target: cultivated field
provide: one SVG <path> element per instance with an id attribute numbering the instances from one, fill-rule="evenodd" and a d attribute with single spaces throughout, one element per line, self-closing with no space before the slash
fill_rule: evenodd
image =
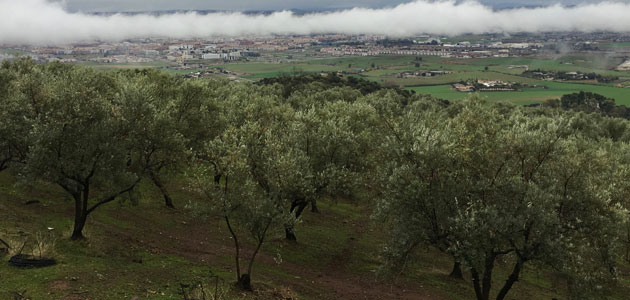
<path id="1" fill-rule="evenodd" d="M 525 58 L 456 59 L 427 56 L 419 58 L 411 56 L 344 57 L 340 58 L 314 59 L 283 63 L 266 63 L 262 62 L 240 63 L 228 63 L 214 66 L 234 72 L 241 77 L 254 80 L 267 77 L 273 77 L 303 72 L 345 72 L 358 77 L 378 82 L 387 86 L 398 86 L 440 98 L 451 100 L 465 99 L 470 94 L 458 92 L 451 88 L 452 83 L 471 80 L 497 80 L 543 86 L 548 88 L 528 88 L 512 92 L 482 92 L 482 96 L 492 101 L 505 101 L 526 104 L 557 98 L 565 94 L 583 91 L 590 91 L 615 99 L 618 104 L 630 105 L 630 89 L 618 86 L 627 86 L 630 81 L 630 71 L 617 71 L 613 69 L 623 62 L 623 58 L 582 55 L 570 55 L 561 57 Z M 565 81 L 541 81 L 520 75 L 526 70 L 520 66 L 526 66 L 531 70 L 539 69 L 549 71 L 596 73 L 602 75 L 620 77 L 616 83 L 598 83 L 594 81 L 569 82 Z M 416 71 L 449 71 L 449 74 L 427 77 L 400 78 L 399 73 Z"/>

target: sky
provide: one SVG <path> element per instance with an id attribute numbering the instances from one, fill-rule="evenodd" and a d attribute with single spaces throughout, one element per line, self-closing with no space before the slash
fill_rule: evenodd
<path id="1" fill-rule="evenodd" d="M 392 37 L 407 37 L 422 34 L 448 35 L 492 33 L 536 32 L 551 31 L 573 31 L 590 32 L 597 31 L 630 32 L 630 2 L 591 2 L 567 7 L 567 2 L 540 7 L 523 7 L 497 11 L 492 6 L 474 1 L 458 2 L 454 0 L 416 0 L 399 4 L 377 0 L 363 1 L 361 6 L 340 10 L 302 14 L 295 14 L 290 11 L 279 11 L 269 14 L 243 14 L 239 10 L 273 9 L 273 5 L 285 5 L 278 8 L 306 8 L 307 0 L 265 0 L 265 7 L 255 7 L 263 1 L 243 0 L 230 0 L 230 7 L 214 7 L 215 0 L 142 1 L 138 0 L 108 1 L 111 10 L 118 11 L 126 10 L 137 11 L 179 9 L 199 9 L 234 10 L 207 14 L 199 14 L 195 12 L 181 12 L 169 14 L 118 14 L 98 15 L 85 13 L 89 11 L 106 11 L 103 0 L 80 0 L 84 8 L 77 7 L 79 0 L 66 0 L 62 2 L 52 2 L 48 0 L 0 0 L 0 44 L 11 45 L 53 45 L 77 42 L 106 41 L 120 41 L 130 39 L 156 37 L 183 39 L 225 36 L 233 37 L 281 35 L 295 34 L 300 35 L 333 33 L 386 35 Z M 318 0 L 318 4 L 351 6 L 358 4 L 350 0 L 342 0 L 335 3 L 329 0 Z M 536 0 L 528 0 L 529 5 L 535 5 Z M 181 7 L 173 7 L 169 3 L 178 3 Z M 493 0 L 496 7 L 499 0 Z"/>
<path id="2" fill-rule="evenodd" d="M 412 1 L 408 0 L 233 0 L 227 1 L 221 0 L 99 0 L 64 0 L 69 11 L 98 12 L 141 11 L 154 11 L 180 9 L 187 10 L 201 9 L 214 10 L 233 10 L 237 11 L 258 10 L 308 9 L 328 9 L 351 8 L 355 7 L 376 8 L 390 7 Z M 527 6 L 545 6 L 558 3 L 565 5 L 574 5 L 582 3 L 600 2 L 596 0 L 557 0 L 553 1 L 543 0 L 480 0 L 482 4 L 497 8 Z M 623 2 L 630 2 L 630 0 L 616 0 Z"/>

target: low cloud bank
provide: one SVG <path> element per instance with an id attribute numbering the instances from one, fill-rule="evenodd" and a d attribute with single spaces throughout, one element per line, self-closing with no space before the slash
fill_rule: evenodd
<path id="1" fill-rule="evenodd" d="M 45 0 L 0 0 L 0 44 L 55 44 L 88 41 L 116 41 L 133 38 L 156 37 L 181 38 L 201 38 L 215 36 L 233 36 L 287 34 L 343 33 L 350 34 L 379 34 L 391 36 L 408 36 L 424 33 L 444 35 L 455 35 L 465 33 L 530 32 L 553 31 L 601 31 L 630 32 L 630 4 L 617 2 L 592 3 L 569 7 L 559 5 L 537 8 L 522 8 L 496 11 L 489 7 L 473 1 L 458 3 L 454 1 L 431 1 L 419 0 L 389 8 L 377 9 L 357 8 L 333 12 L 298 15 L 285 11 L 264 15 L 253 15 L 238 13 L 222 13 L 200 14 L 192 12 L 161 15 L 125 15 L 119 14 L 104 16 L 80 13 L 71 13 L 65 10 L 62 4 Z"/>

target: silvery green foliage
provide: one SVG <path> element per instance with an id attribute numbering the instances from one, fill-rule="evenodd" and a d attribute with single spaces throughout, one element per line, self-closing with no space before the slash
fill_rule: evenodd
<path id="1" fill-rule="evenodd" d="M 237 101 L 240 106 L 233 109 L 225 109 L 227 122 L 225 130 L 213 140 L 207 142 L 203 150 L 199 155 L 200 161 L 195 169 L 193 187 L 202 194 L 208 211 L 224 218 L 228 227 L 237 226 L 246 230 L 254 240 L 259 248 L 269 236 L 284 229 L 287 224 L 292 224 L 296 221 L 289 209 L 292 202 L 296 197 L 311 198 L 313 193 L 312 182 L 313 177 L 310 171 L 306 154 L 297 146 L 293 111 L 290 107 L 279 104 L 274 95 L 265 95 L 266 90 L 247 92 L 236 85 L 231 95 L 241 96 L 227 100 Z M 249 270 L 245 273 L 251 275 L 251 266 L 255 257 L 251 257 Z M 225 102 L 220 105 L 231 106 L 235 103 Z M 234 230 L 233 235 L 238 239 L 238 233 Z"/>
<path id="2" fill-rule="evenodd" d="M 382 143 L 382 158 L 378 165 L 378 177 L 385 179 L 380 182 L 380 193 L 375 212 L 375 218 L 389 222 L 390 228 L 390 240 L 384 252 L 385 270 L 398 270 L 403 267 L 414 249 L 421 244 L 430 244 L 445 252 L 451 246 L 452 240 L 450 231 L 451 217 L 456 210 L 457 172 L 456 150 L 448 123 L 444 125 L 445 113 L 429 107 L 420 109 L 412 108 L 397 119 L 389 118 L 388 123 L 387 134 Z"/>
<path id="3" fill-rule="evenodd" d="M 154 157 L 165 154 L 164 149 L 178 143 L 177 135 L 171 136 L 160 119 L 160 112 L 145 85 L 132 81 L 123 80 L 116 74 L 95 71 L 91 69 L 64 65 L 51 64 L 38 67 L 44 72 L 46 80 L 35 104 L 29 106 L 30 114 L 25 115 L 32 120 L 28 136 L 29 147 L 23 170 L 27 179 L 41 180 L 59 185 L 75 200 L 75 227 L 71 239 L 83 239 L 82 230 L 87 216 L 99 207 L 114 200 L 119 196 L 132 190 L 137 184 L 146 170 L 155 162 Z M 156 131 L 160 131 L 160 135 L 156 136 Z"/>
<path id="4" fill-rule="evenodd" d="M 30 134 L 31 146 L 28 158 L 27 169 L 31 175 L 44 180 L 59 184 L 74 192 L 81 192 L 87 180 L 103 186 L 102 190 L 107 191 L 107 187 L 130 184 L 136 177 L 126 166 L 129 159 L 130 144 L 127 125 L 121 114 L 121 106 L 114 101 L 116 88 L 114 79 L 107 75 L 83 68 L 76 68 L 62 73 L 48 86 L 50 95 L 45 106 L 37 116 Z"/>
<path id="5" fill-rule="evenodd" d="M 31 59 L 22 58 L 12 62 L 5 61 L 0 68 L 0 171 L 5 169 L 12 165 L 20 166 L 25 161 L 29 146 L 28 136 L 33 120 L 34 114 L 39 106 L 43 105 L 42 101 L 46 96 L 45 84 L 46 78 L 39 67 L 38 69 Z"/>
<path id="6" fill-rule="evenodd" d="M 308 167 L 313 173 L 313 187 L 319 197 L 326 195 L 332 196 L 350 195 L 365 182 L 364 178 L 370 166 L 375 134 L 371 129 L 376 121 L 376 114 L 372 107 L 364 103 L 351 103 L 343 101 L 335 101 L 313 106 L 296 114 L 296 139 L 300 148 L 308 157 Z"/>
<path id="7" fill-rule="evenodd" d="M 159 172 L 163 169 L 170 170 L 180 168 L 184 161 L 186 152 L 184 130 L 179 124 L 180 120 L 176 114 L 182 101 L 178 97 L 181 89 L 193 90 L 197 87 L 190 84 L 180 84 L 173 78 L 155 71 L 146 70 L 139 74 L 132 72 L 121 72 L 116 74 L 118 90 L 115 100 L 119 105 L 118 116 L 125 122 L 126 130 L 129 134 L 128 138 L 133 144 L 137 156 L 135 158 L 143 169 Z"/>
<path id="8" fill-rule="evenodd" d="M 377 212 L 385 216 L 391 216 L 392 240 L 386 249 L 395 264 L 408 257 L 410 247 L 427 241 L 438 248 L 447 246 L 446 250 L 470 268 L 477 299 L 487 299 L 491 296 L 492 271 L 497 262 L 502 261 L 513 269 L 507 283 L 492 293 L 503 299 L 527 262 L 538 262 L 570 274 L 574 287 L 593 291 L 614 277 L 619 243 L 617 231 L 621 213 L 620 195 L 628 192 L 627 186 L 614 184 L 628 172 L 619 166 L 613 142 L 586 137 L 571 126 L 577 120 L 566 114 L 537 117 L 525 114 L 520 109 L 505 107 L 491 108 L 472 99 L 451 119 L 430 112 L 403 117 L 383 146 L 393 159 L 383 169 L 381 177 L 386 179 Z M 444 243 L 435 243 L 438 236 Z"/>

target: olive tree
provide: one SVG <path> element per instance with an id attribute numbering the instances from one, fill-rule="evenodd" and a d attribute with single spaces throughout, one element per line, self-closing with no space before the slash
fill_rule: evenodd
<path id="1" fill-rule="evenodd" d="M 29 149 L 28 135 L 33 120 L 36 115 L 45 104 L 46 95 L 45 82 L 48 80 L 41 67 L 38 67 L 30 58 L 20 58 L 13 62 L 4 61 L 0 69 L 0 171 L 7 169 L 9 165 L 17 163 L 23 164 Z"/>
<path id="2" fill-rule="evenodd" d="M 208 142 L 199 157 L 193 182 L 194 189 L 200 192 L 205 203 L 211 212 L 223 219 L 234 241 L 237 284 L 242 289 L 251 290 L 251 275 L 256 256 L 269 235 L 296 221 L 289 212 L 289 204 L 297 197 L 310 197 L 308 188 L 310 176 L 303 171 L 308 170 L 306 156 L 296 145 L 293 136 L 292 110 L 288 106 L 278 105 L 277 100 L 273 95 L 264 95 L 264 91 L 250 98 L 244 95 L 238 103 L 243 106 L 234 110 L 228 118 L 228 126 L 220 135 Z M 243 239 L 238 230 L 243 228 L 253 239 L 255 244 L 246 269 L 242 270 L 240 265 Z M 238 94 L 240 87 L 235 87 L 234 94 Z"/>
<path id="3" fill-rule="evenodd" d="M 614 272 L 614 256 L 617 239 L 614 233 L 618 215 L 618 207 L 610 202 L 609 194 L 616 192 L 616 187 L 609 184 L 607 180 L 612 171 L 609 162 L 610 154 L 596 142 L 571 131 L 572 119 L 560 114 L 553 117 L 527 117 L 518 110 L 502 116 L 496 110 L 484 108 L 478 104 L 472 104 L 452 120 L 457 131 L 456 147 L 461 166 L 460 193 L 456 201 L 461 203 L 452 221 L 455 244 L 449 249 L 470 268 L 476 298 L 486 300 L 492 296 L 493 271 L 498 261 L 505 261 L 512 271 L 496 294 L 496 299 L 504 299 L 519 277 L 526 263 L 536 262 L 550 266 L 572 275 L 577 282 L 593 277 L 593 273 L 582 277 L 577 276 L 594 268 L 609 275 Z"/>
<path id="4" fill-rule="evenodd" d="M 115 78 L 109 74 L 95 71 L 85 68 L 72 67 L 59 72 L 47 86 L 50 91 L 46 105 L 40 108 L 29 136 L 30 146 L 25 169 L 30 178 L 50 182 L 58 185 L 73 198 L 75 207 L 74 226 L 71 239 L 76 240 L 84 239 L 83 230 L 88 216 L 101 206 L 113 201 L 120 195 L 132 190 L 140 180 L 140 159 L 148 159 L 149 153 L 138 153 L 134 147 L 136 143 L 131 133 L 133 129 L 129 119 L 123 117 L 124 107 L 122 92 L 118 90 Z"/>
<path id="5" fill-rule="evenodd" d="M 325 103 L 297 113 L 295 117 L 296 131 L 292 132 L 299 148 L 304 152 L 309 162 L 305 167 L 313 177 L 309 182 L 315 194 L 310 198 L 298 197 L 291 202 L 291 211 L 298 219 L 309 202 L 313 212 L 318 212 L 317 205 L 317 200 L 327 196 L 335 197 L 344 195 L 349 196 L 365 182 L 364 178 L 370 166 L 373 137 L 372 125 L 375 121 L 375 113 L 373 108 L 364 103 L 351 103 L 339 101 Z M 296 237 L 292 227 L 287 227 L 286 238 L 295 242 Z"/>
<path id="6" fill-rule="evenodd" d="M 187 117 L 194 118 L 199 112 L 199 106 L 189 104 L 204 96 L 204 86 L 199 84 L 183 82 L 177 78 L 157 71 L 145 70 L 135 70 L 118 74 L 118 80 L 121 89 L 120 98 L 123 118 L 128 121 L 130 138 L 134 141 L 136 152 L 146 157 L 139 160 L 148 178 L 159 190 L 163 197 L 166 207 L 175 208 L 173 200 L 165 183 L 164 177 L 181 172 L 185 165 L 190 152 L 187 140 L 190 130 L 184 123 Z"/>
<path id="7" fill-rule="evenodd" d="M 24 120 L 23 114 L 19 112 L 20 105 L 16 101 L 15 88 L 13 85 L 14 77 L 12 73 L 4 67 L 0 71 L 0 172 L 8 168 L 10 162 L 12 162 L 20 152 L 18 145 L 21 143 L 16 143 L 16 133 L 18 134 L 22 132 L 16 127 Z"/>
<path id="8" fill-rule="evenodd" d="M 408 110 L 397 120 L 391 120 L 382 144 L 382 159 L 377 167 L 378 177 L 383 179 L 379 182 L 380 189 L 375 216 L 389 225 L 390 239 L 384 253 L 386 271 L 397 271 L 402 269 L 408 260 L 413 259 L 414 251 L 420 246 L 430 244 L 446 254 L 454 244 L 451 218 L 457 210 L 456 193 L 458 189 L 458 180 L 456 148 L 453 142 L 453 130 L 446 122 L 445 112 L 434 107 L 425 110 L 416 108 Z M 450 276 L 462 279 L 461 263 L 455 258 L 455 262 Z"/>
<path id="9" fill-rule="evenodd" d="M 504 299 L 519 279 L 526 262 L 547 265 L 568 275 L 574 287 L 588 287 L 614 277 L 615 262 L 618 245 L 617 223 L 620 219 L 619 195 L 627 193 L 620 185 L 611 184 L 611 178 L 620 178 L 621 170 L 615 162 L 610 141 L 593 139 L 580 133 L 573 125 L 576 119 L 569 114 L 533 115 L 515 107 L 488 106 L 474 99 L 460 107 L 453 117 L 424 115 L 421 119 L 403 120 L 401 124 L 411 122 L 416 125 L 400 125 L 385 144 L 391 148 L 392 161 L 384 174 L 388 176 L 379 208 L 391 214 L 392 240 L 387 246 L 394 258 L 405 258 L 417 243 L 426 242 L 443 249 L 470 270 L 476 299 Z M 512 270 L 496 292 L 492 288 L 497 279 L 492 273 L 500 261 Z M 436 243 L 436 237 L 442 238 L 442 242 Z"/>

